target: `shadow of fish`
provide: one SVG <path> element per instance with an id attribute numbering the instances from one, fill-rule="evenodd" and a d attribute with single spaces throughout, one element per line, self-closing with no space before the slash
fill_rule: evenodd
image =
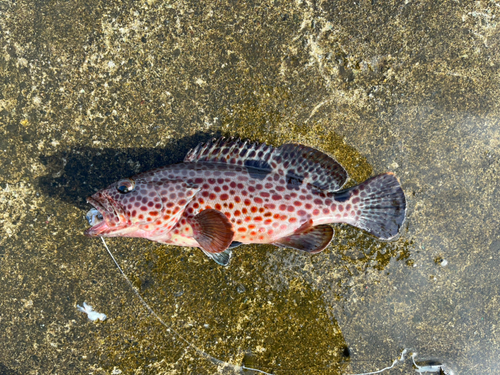
<path id="1" fill-rule="evenodd" d="M 293 248 L 315 254 L 323 250 L 332 239 L 333 230 L 329 223 L 346 223 L 362 229 L 381 239 L 388 240 L 396 236 L 405 219 L 406 205 L 404 193 L 397 178 L 391 172 L 375 176 L 356 186 L 341 190 L 348 176 L 344 168 L 333 158 L 315 149 L 297 144 L 286 144 L 276 148 L 268 145 L 232 139 L 219 138 L 199 145 L 187 153 L 183 163 L 163 167 L 123 179 L 92 195 L 86 200 L 95 207 L 86 214 L 91 227 L 84 232 L 88 236 L 118 237 L 138 237 L 172 245 L 198 247 L 208 256 L 221 265 L 227 265 L 232 255 L 231 249 L 241 244 L 261 243 Z"/>

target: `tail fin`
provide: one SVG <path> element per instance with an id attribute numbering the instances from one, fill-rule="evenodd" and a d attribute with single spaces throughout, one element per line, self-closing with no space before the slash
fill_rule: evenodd
<path id="1" fill-rule="evenodd" d="M 360 184 L 354 187 L 334 193 L 334 198 L 338 201 L 344 201 L 349 200 L 352 205 L 357 206 L 358 215 L 352 225 L 365 230 L 371 234 L 382 239 L 387 240 L 391 239 L 396 236 L 406 217 L 406 202 L 404 193 L 398 180 L 393 173 L 386 173 L 371 178 Z"/>

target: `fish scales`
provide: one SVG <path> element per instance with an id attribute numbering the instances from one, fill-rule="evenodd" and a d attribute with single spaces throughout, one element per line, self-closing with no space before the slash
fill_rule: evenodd
<path id="1" fill-rule="evenodd" d="M 391 172 L 376 176 L 352 188 L 340 190 L 348 177 L 344 168 L 331 157 L 317 150 L 302 145 L 288 144 L 275 148 L 264 144 L 222 138 L 199 145 L 188 153 L 182 163 L 152 170 L 117 182 L 91 196 L 87 200 L 96 208 L 88 214 L 94 225 L 85 232 L 89 236 L 117 236 L 140 237 L 167 244 L 197 247 L 219 264 L 227 265 L 232 255 L 232 248 L 239 244 L 264 243 L 293 248 L 312 253 L 321 252 L 329 243 L 333 235 L 332 223 L 345 223 L 361 228 L 382 239 L 390 239 L 397 235 L 406 215 L 406 199 L 397 178 Z"/>

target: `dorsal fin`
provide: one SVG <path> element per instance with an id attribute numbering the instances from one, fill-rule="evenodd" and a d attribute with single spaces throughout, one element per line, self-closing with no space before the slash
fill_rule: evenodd
<path id="1" fill-rule="evenodd" d="M 184 162 L 202 162 L 225 163 L 243 166 L 246 160 L 256 160 L 266 162 L 275 148 L 271 146 L 259 143 L 253 143 L 234 138 L 223 138 L 213 139 L 205 143 L 201 143 L 189 151 L 184 159 Z"/>
<path id="2" fill-rule="evenodd" d="M 274 171 L 286 177 L 287 183 L 291 189 L 304 183 L 309 184 L 321 190 L 332 191 L 338 190 L 344 185 L 348 175 L 344 168 L 334 159 L 321 151 L 299 144 L 286 144 L 276 148 L 265 144 L 248 142 L 232 138 L 219 138 L 200 144 L 188 152 L 183 162 L 201 162 L 224 163 L 248 167 L 250 173 L 261 170 L 267 172 Z"/>

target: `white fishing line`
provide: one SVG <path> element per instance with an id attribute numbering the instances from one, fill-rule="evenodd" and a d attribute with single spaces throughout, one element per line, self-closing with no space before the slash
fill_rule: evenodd
<path id="1" fill-rule="evenodd" d="M 236 365 L 230 363 L 216 358 L 205 352 L 190 342 L 186 339 L 177 331 L 170 325 L 167 324 L 162 320 L 142 297 L 137 289 L 130 280 L 124 272 L 111 252 L 108 247 L 103 237 L 100 237 L 108 253 L 112 259 L 118 269 L 141 302 L 151 315 L 153 315 L 167 330 L 172 332 L 176 335 L 185 343 L 190 347 L 194 349 L 197 353 L 206 359 L 216 364 L 220 365 L 224 365 L 232 367 L 236 371 L 247 370 L 256 372 L 267 375 L 273 375 L 273 374 L 265 372 L 264 371 L 244 366 L 240 366 Z"/>
<path id="2" fill-rule="evenodd" d="M 351 374 L 354 375 L 369 375 L 381 373 L 388 370 L 393 368 L 394 366 L 400 362 L 404 362 L 405 358 L 405 355 L 407 351 L 406 347 L 402 352 L 401 355 L 401 356 L 394 360 L 391 366 L 387 367 L 377 371 L 359 374 Z"/>

